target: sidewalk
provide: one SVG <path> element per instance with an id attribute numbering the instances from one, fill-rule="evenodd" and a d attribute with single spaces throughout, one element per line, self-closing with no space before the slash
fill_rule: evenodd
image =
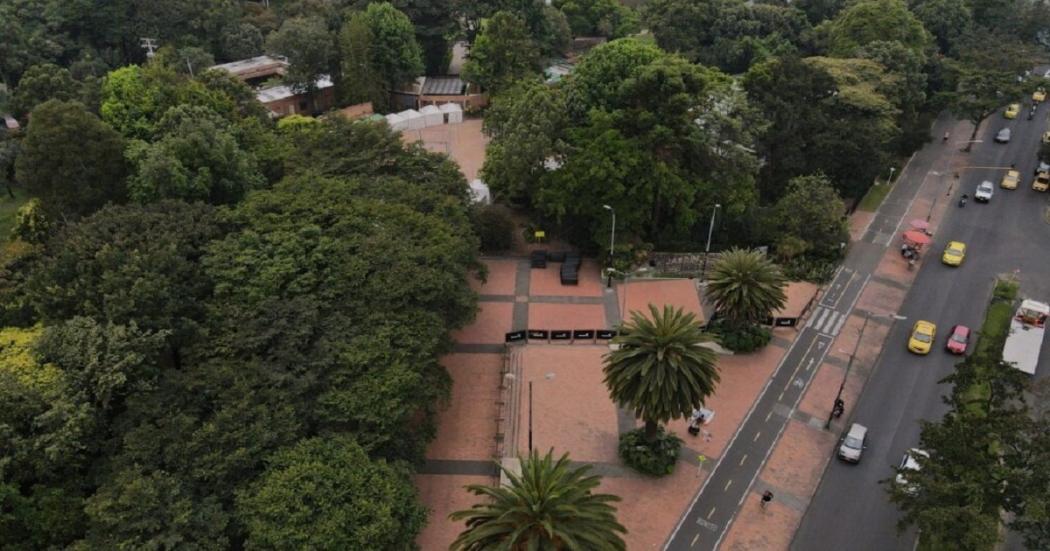
<path id="1" fill-rule="evenodd" d="M 881 246 L 885 248 L 858 300 L 805 393 L 802 400 L 755 482 L 720 547 L 727 550 L 788 549 L 808 505 L 833 454 L 834 447 L 880 353 L 890 329 L 890 322 L 880 318 L 871 318 L 859 344 L 857 338 L 866 313 L 887 314 L 899 310 L 911 284 L 920 269 L 909 271 L 896 246 L 899 232 L 913 219 L 928 219 L 934 234 L 951 202 L 948 198 L 955 186 L 952 175 L 957 168 L 965 164 L 966 156 L 955 149 L 945 163 L 939 160 L 925 175 L 915 196 L 908 203 L 895 231 L 892 224 L 871 213 L 858 213 L 851 221 L 851 236 L 855 245 L 862 247 Z M 856 354 L 842 395 L 847 412 L 826 431 L 823 427 L 855 346 Z M 764 512 L 759 505 L 761 493 L 771 490 L 776 497 Z M 967 123 L 956 123 L 952 129 L 952 135 L 968 134 Z M 937 254 L 926 254 L 921 262 L 937 261 Z"/>

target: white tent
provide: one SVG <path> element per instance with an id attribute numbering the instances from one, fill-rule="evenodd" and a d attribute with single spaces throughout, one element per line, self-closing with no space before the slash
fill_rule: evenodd
<path id="1" fill-rule="evenodd" d="M 444 115 L 438 107 L 434 105 L 426 105 L 420 109 L 420 113 L 424 116 L 426 127 L 438 126 L 444 124 Z"/>
<path id="2" fill-rule="evenodd" d="M 489 188 L 481 179 L 476 179 L 469 183 L 472 198 L 475 203 L 487 204 L 491 204 L 491 196 Z"/>
<path id="3" fill-rule="evenodd" d="M 409 130 L 416 130 L 425 128 L 425 118 L 421 113 L 415 110 L 410 109 L 397 113 L 404 119 Z"/>
<path id="4" fill-rule="evenodd" d="M 440 106 L 440 110 L 445 116 L 445 122 L 449 124 L 457 123 L 461 123 L 463 119 L 463 114 L 461 106 L 455 103 L 447 103 Z"/>
<path id="5" fill-rule="evenodd" d="M 397 131 L 401 131 L 407 129 L 407 123 L 403 117 L 398 114 L 389 114 L 384 116 L 386 120 L 391 129 Z"/>

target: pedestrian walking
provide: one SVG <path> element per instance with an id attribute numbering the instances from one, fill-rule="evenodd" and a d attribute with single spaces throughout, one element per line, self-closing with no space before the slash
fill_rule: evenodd
<path id="1" fill-rule="evenodd" d="M 772 501 L 774 497 L 772 491 L 766 490 L 763 494 L 761 500 L 761 506 L 764 510 L 768 504 L 768 503 Z"/>

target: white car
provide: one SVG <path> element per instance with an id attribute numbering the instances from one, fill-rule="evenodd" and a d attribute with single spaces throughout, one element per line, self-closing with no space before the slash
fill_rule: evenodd
<path id="1" fill-rule="evenodd" d="M 990 181 L 985 180 L 977 188 L 974 195 L 975 201 L 985 202 L 989 202 L 993 195 L 994 191 L 994 184 Z"/>
<path id="2" fill-rule="evenodd" d="M 898 473 L 895 479 L 896 483 L 904 487 L 904 490 L 909 493 L 916 493 L 917 487 L 907 481 L 904 471 L 917 471 L 921 470 L 921 466 L 916 457 L 921 456 L 925 459 L 929 459 L 929 455 L 926 451 L 916 448 L 912 448 L 905 453 L 898 468 Z"/>
<path id="3" fill-rule="evenodd" d="M 1004 144 L 1009 142 L 1011 138 L 1011 128 L 1002 128 L 997 134 L 995 138 L 995 142 Z"/>
<path id="4" fill-rule="evenodd" d="M 855 463 L 859 463 L 863 451 L 866 446 L 866 437 L 868 429 L 864 426 L 854 422 L 843 439 L 837 453 L 838 457 L 844 461 Z"/>

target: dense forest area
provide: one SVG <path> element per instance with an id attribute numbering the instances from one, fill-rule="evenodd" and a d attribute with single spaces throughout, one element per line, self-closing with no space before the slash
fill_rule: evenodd
<path id="1" fill-rule="evenodd" d="M 1050 3 L 1021 0 L 872 0 L 745 3 L 741 0 L 653 0 L 632 8 L 611 0 L 420 0 L 373 3 L 363 0 L 111 0 L 0 0 L 0 109 L 21 123 L 22 131 L 0 134 L 0 180 L 19 203 L 0 251 L 0 544 L 9 549 L 325 548 L 411 550 L 428 517 L 410 480 L 435 432 L 434 420 L 453 383 L 438 359 L 451 350 L 450 332 L 473 320 L 477 299 L 467 280 L 484 272 L 478 259 L 490 225 L 471 203 L 465 178 L 447 157 L 407 145 L 383 123 L 297 117 L 275 122 L 247 85 L 210 65 L 267 53 L 289 58 L 288 84 L 307 91 L 321 74 L 332 75 L 342 105 L 368 100 L 382 110 L 391 90 L 420 75 L 445 73 L 456 41 L 471 45 L 462 76 L 492 94 L 484 125 L 491 140 L 482 174 L 496 196 L 587 251 L 601 251 L 610 230 L 605 203 L 621 213 L 616 262 L 652 248 L 695 249 L 704 239 L 711 209 L 721 208 L 718 246 L 767 244 L 792 276 L 820 280 L 843 254 L 845 202 L 856 201 L 887 168 L 927 140 L 930 120 L 945 108 L 978 124 L 1034 82 L 1020 77 L 1050 50 Z M 572 77 L 546 84 L 541 73 L 547 61 L 569 54 L 573 36 L 601 36 L 608 41 L 579 57 Z M 148 60 L 144 37 L 159 48 Z"/>

